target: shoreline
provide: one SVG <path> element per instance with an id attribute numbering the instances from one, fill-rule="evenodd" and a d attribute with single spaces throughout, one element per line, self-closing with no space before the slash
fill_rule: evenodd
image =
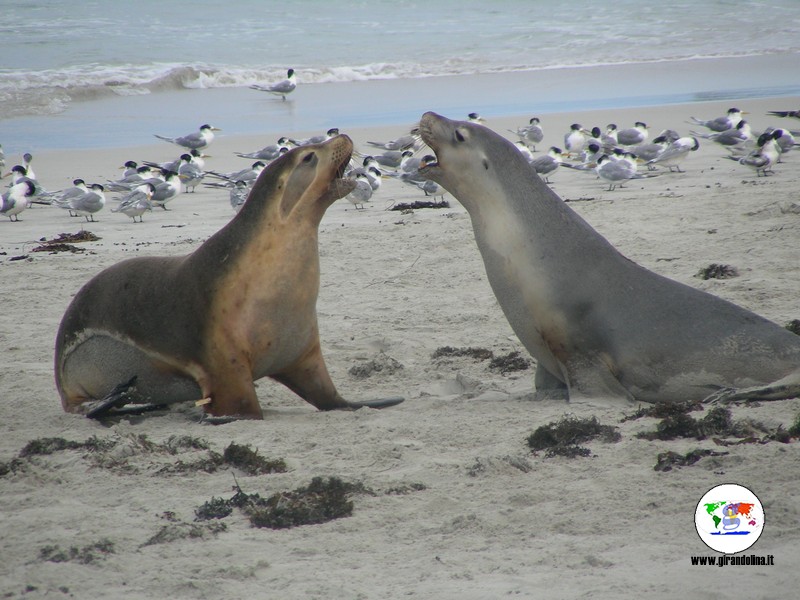
<path id="1" fill-rule="evenodd" d="M 287 131 L 303 131 L 404 124 L 429 109 L 462 116 L 474 111 L 488 116 L 505 117 L 529 114 L 546 114 L 607 108 L 626 108 L 724 100 L 800 95 L 800 75 L 794 67 L 800 58 L 800 52 L 769 55 L 620 64 L 421 78 L 303 84 L 301 72 L 299 88 L 285 101 L 245 88 L 183 89 L 131 96 L 119 96 L 71 103 L 62 114 L 0 120 L 5 154 L 76 148 L 118 148 L 149 143 L 152 134 L 181 135 L 208 121 L 233 136 L 255 133 L 280 135 Z"/>

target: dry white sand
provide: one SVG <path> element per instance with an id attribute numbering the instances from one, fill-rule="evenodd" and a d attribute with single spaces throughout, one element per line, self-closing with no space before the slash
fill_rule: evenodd
<path id="1" fill-rule="evenodd" d="M 383 411 L 320 413 L 271 380 L 257 384 L 266 420 L 202 427 L 197 410 L 189 407 L 106 425 L 62 412 L 52 375 L 53 342 L 59 321 L 73 294 L 96 272 L 129 256 L 189 253 L 233 216 L 226 193 L 205 188 L 178 198 L 167 212 L 156 210 L 139 225 L 106 209 L 84 228 L 103 238 L 75 254 L 32 253 L 39 239 L 79 230 L 82 224 L 56 208 L 37 206 L 23 213 L 21 223 L 0 222 L 0 432 L 0 462 L 10 462 L 30 440 L 53 436 L 81 442 L 93 436 L 118 442 L 104 457 L 77 449 L 23 459 L 0 482 L 0 597 L 102 598 L 677 598 L 775 598 L 796 590 L 800 521 L 797 442 L 719 446 L 713 440 L 644 441 L 635 434 L 655 428 L 655 419 L 619 422 L 638 407 L 601 400 L 583 404 L 531 400 L 533 368 L 503 375 L 470 358 L 431 359 L 442 346 L 486 348 L 498 355 L 524 350 L 512 332 L 489 288 L 466 211 L 448 195 L 452 208 L 403 214 L 386 210 L 394 203 L 424 199 L 420 192 L 389 179 L 365 211 L 339 200 L 326 214 L 320 229 L 321 287 L 318 308 L 323 354 L 340 393 L 353 400 L 400 394 L 406 403 Z M 788 154 L 766 179 L 723 157 L 725 151 L 701 140 L 703 146 L 684 163 L 685 173 L 665 174 L 610 192 L 593 176 L 561 169 L 553 178 L 553 188 L 628 257 L 655 271 L 743 305 L 781 324 L 800 317 L 800 149 Z M 374 495 L 355 495 L 353 516 L 322 524 L 283 530 L 255 529 L 239 511 L 223 520 L 225 531 L 143 545 L 166 525 L 188 533 L 195 509 L 213 497 L 231 497 L 235 479 L 245 492 L 267 495 L 305 485 L 315 476 L 334 476 L 372 488 Z M 752 553 L 775 556 L 775 567 L 691 567 L 690 555 L 713 555 L 694 531 L 694 507 L 709 487 L 730 481 L 750 487 L 765 505 L 767 524 Z M 795 108 L 797 97 L 542 116 L 546 146 L 561 143 L 570 123 L 629 126 L 643 119 L 654 134 L 667 126 L 686 134 L 688 116 L 713 117 L 738 104 L 755 128 L 791 125 L 766 116 L 766 110 Z M 288 473 L 250 477 L 237 470 L 175 474 L 159 472 L 165 464 L 201 459 L 206 452 L 183 450 L 174 456 L 145 449 L 139 435 L 157 443 L 185 434 L 203 439 L 219 453 L 233 441 L 256 448 L 263 457 L 286 459 Z M 125 150 L 36 154 L 34 167 L 46 189 L 68 187 L 75 176 L 98 182 L 115 176 L 126 159 L 168 160 L 176 156 L 175 147 L 160 144 Z M 592 458 L 547 458 L 530 453 L 525 440 L 533 430 L 569 413 L 619 427 L 622 438 L 617 444 L 590 443 Z M 248 165 L 231 151 L 251 151 L 276 140 L 260 137 L 222 138 L 214 142 L 208 167 L 227 172 Z M 800 412 L 800 399 L 733 408 L 734 416 L 789 427 Z M 663 474 L 652 469 L 661 451 L 685 453 L 696 448 L 728 452 Z M 109 539 L 114 552 L 97 552 L 93 562 L 43 560 L 43 548 L 81 549 Z M 347 372 L 353 367 L 389 357 L 403 366 L 358 380 Z M 738 278 L 702 281 L 694 275 L 713 262 L 737 267 Z M 366 140 L 399 137 L 402 129 L 347 130 L 363 152 Z M 507 120 L 484 115 L 499 133 L 527 122 L 527 115 Z"/>

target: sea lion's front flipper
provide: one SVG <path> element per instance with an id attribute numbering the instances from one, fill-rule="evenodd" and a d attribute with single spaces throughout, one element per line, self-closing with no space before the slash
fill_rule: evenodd
<path id="1" fill-rule="evenodd" d="M 305 355 L 290 368 L 277 375 L 271 377 L 288 387 L 305 400 L 320 410 L 353 410 L 365 407 L 372 408 L 383 408 L 396 405 L 404 401 L 403 397 L 392 397 L 361 402 L 348 402 L 339 395 L 329 375 L 322 356 L 319 344 L 315 344 Z"/>
<path id="2" fill-rule="evenodd" d="M 318 341 L 302 355 L 303 356 L 290 367 L 277 374 L 270 376 L 275 380 L 283 384 L 319 410 L 333 410 L 350 408 L 349 403 L 342 398 L 337 391 L 331 379 L 324 362 Z"/>
<path id="3" fill-rule="evenodd" d="M 396 396 L 367 401 L 359 402 L 348 402 L 348 407 L 354 409 L 364 408 L 364 407 L 368 408 L 381 409 L 397 405 L 403 402 L 406 398 Z"/>

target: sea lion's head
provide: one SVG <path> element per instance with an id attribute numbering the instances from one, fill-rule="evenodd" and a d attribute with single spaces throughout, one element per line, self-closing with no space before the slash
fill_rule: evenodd
<path id="1" fill-rule="evenodd" d="M 427 112 L 420 119 L 419 130 L 422 139 L 435 153 L 435 160 L 424 160 L 419 174 L 440 184 L 454 196 L 470 211 L 508 194 L 503 192 L 518 177 L 531 177 L 532 170 L 516 147 L 510 142 L 490 129 L 477 123 L 451 120 L 432 112 Z"/>
<path id="2" fill-rule="evenodd" d="M 313 216 L 318 223 L 327 208 L 336 200 L 345 196 L 355 188 L 355 180 L 344 178 L 344 172 L 353 151 L 353 143 L 347 135 L 339 135 L 322 143 L 297 147 L 285 153 L 271 163 L 263 170 L 240 213 L 243 218 L 251 218 L 258 211 L 266 210 L 274 214 L 284 221 L 294 216 Z"/>

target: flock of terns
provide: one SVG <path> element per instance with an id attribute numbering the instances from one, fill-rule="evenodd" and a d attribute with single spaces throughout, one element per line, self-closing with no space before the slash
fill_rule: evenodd
<path id="1" fill-rule="evenodd" d="M 651 140 L 646 123 L 637 121 L 632 128 L 619 129 L 616 124 L 609 124 L 603 131 L 599 126 L 588 130 L 576 122 L 564 136 L 564 150 L 555 146 L 550 147 L 545 155 L 534 157 L 535 148 L 544 138 L 540 119 L 531 117 L 529 124 L 513 131 L 519 138 L 517 145 L 537 173 L 547 181 L 549 176 L 560 167 L 592 172 L 609 184 L 609 192 L 629 180 L 653 177 L 658 166 L 681 173 L 681 163 L 700 146 L 699 138 L 711 141 L 727 149 L 729 153 L 726 157 L 754 170 L 757 176 L 767 176 L 783 154 L 790 151 L 796 143 L 794 137 L 798 132 L 783 128 L 770 128 L 759 134 L 754 133 L 739 108 L 731 107 L 724 116 L 706 120 L 691 117 L 691 124 L 704 127 L 707 131 L 691 131 L 689 136 L 682 136 L 674 130 L 666 129 Z M 769 111 L 771 116 L 800 118 L 800 111 Z M 480 116 L 473 114 L 469 118 L 480 122 Z M 647 168 L 645 172 L 639 171 L 641 165 Z"/>
<path id="2" fill-rule="evenodd" d="M 770 128 L 760 133 L 753 132 L 739 108 L 731 107 L 724 116 L 704 120 L 691 117 L 691 123 L 704 131 L 692 131 L 685 137 L 668 128 L 651 139 L 646 123 L 637 122 L 630 128 L 619 129 L 615 124 L 588 129 L 576 123 L 564 134 L 564 149 L 554 146 L 538 156 L 536 148 L 545 138 L 539 117 L 532 117 L 527 124 L 509 132 L 517 136 L 516 146 L 545 182 L 560 167 L 592 173 L 608 184 L 610 191 L 630 180 L 655 176 L 658 167 L 681 172 L 681 163 L 701 146 L 698 137 L 730 150 L 726 157 L 754 170 L 757 176 L 766 176 L 795 144 L 794 136 L 800 133 L 784 128 Z M 45 191 L 38 182 L 31 164 L 33 157 L 29 153 L 3 177 L 12 176 L 12 182 L 0 197 L 0 214 L 18 222 L 20 213 L 34 202 L 49 204 L 91 221 L 106 204 L 106 192 L 117 193 L 116 204 L 110 211 L 141 221 L 144 213 L 158 207 L 163 208 L 182 193 L 194 192 L 198 185 L 228 190 L 231 205 L 237 212 L 245 201 L 252 186 L 265 166 L 293 147 L 322 142 L 339 134 L 338 128 L 329 129 L 325 134 L 302 140 L 281 137 L 275 143 L 253 152 L 235 154 L 241 158 L 255 160 L 248 168 L 226 174 L 206 169 L 203 151 L 213 142 L 217 128 L 205 123 L 197 131 L 181 137 L 155 136 L 180 147 L 184 151 L 177 160 L 164 163 L 126 161 L 121 179 L 87 185 L 83 179 L 75 179 L 71 188 L 54 192 Z M 368 142 L 371 154 L 354 153 L 359 161 L 353 163 L 347 175 L 355 179 L 356 187 L 346 198 L 358 209 L 362 209 L 380 188 L 384 178 L 389 177 L 420 189 L 427 196 L 444 195 L 438 184 L 421 176 L 418 170 L 428 161 L 436 160 L 432 155 L 418 156 L 425 148 L 417 131 L 413 130 L 408 134 L 387 142 Z M 250 87 L 286 98 L 297 86 L 294 70 L 288 69 L 286 80 L 267 86 L 254 85 Z M 800 111 L 769 111 L 770 116 L 800 120 Z M 485 120 L 476 113 L 469 113 L 467 120 L 485 125 Z M 0 145 L 0 168 L 5 166 L 5 158 Z"/>

